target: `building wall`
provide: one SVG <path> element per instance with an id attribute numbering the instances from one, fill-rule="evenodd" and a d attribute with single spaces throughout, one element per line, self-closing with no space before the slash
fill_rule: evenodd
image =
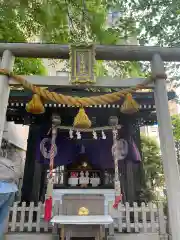
<path id="1" fill-rule="evenodd" d="M 4 139 L 3 138 L 0 152 L 0 156 L 5 157 L 3 158 L 7 158 L 11 160 L 13 160 L 12 161 L 16 167 L 19 173 L 19 178 L 17 182 L 18 188 L 19 190 L 16 195 L 16 200 L 18 200 L 20 199 L 20 195 L 22 184 L 23 177 L 24 173 L 25 160 L 26 156 L 26 151 L 18 147 Z"/>
<path id="2" fill-rule="evenodd" d="M 179 106 L 175 101 L 171 100 L 170 102 L 169 100 L 169 111 L 171 116 L 179 114 Z"/>
<path id="3" fill-rule="evenodd" d="M 6 122 L 3 137 L 2 144 L 0 150 L 0 156 L 7 158 L 13 161 L 16 166 L 19 170 L 20 175 L 19 179 L 18 183 L 17 181 L 19 191 L 16 196 L 16 200 L 20 200 L 20 190 L 22 186 L 22 183 L 24 172 L 25 161 L 26 157 L 27 143 L 29 128 L 29 126 L 25 126 L 13 123 L 14 122 Z"/>
<path id="4" fill-rule="evenodd" d="M 58 60 L 54 59 L 43 59 L 44 64 L 47 70 L 49 76 L 56 76 L 61 75 L 62 77 L 63 72 L 65 74 L 69 74 L 64 71 L 63 70 L 65 67 L 65 61 Z M 62 74 L 60 74 L 61 72 Z"/>
<path id="5" fill-rule="evenodd" d="M 118 11 L 110 11 L 107 16 L 107 28 L 110 27 L 114 27 L 116 26 L 118 21 L 120 21 L 119 18 L 120 18 L 122 14 L 124 15 L 125 14 L 120 12 Z M 139 43 L 137 39 L 137 35 L 136 34 L 132 35 L 131 37 L 129 37 L 125 40 L 121 39 L 118 43 L 118 44 L 125 45 L 138 45 Z M 135 25 L 135 20 L 134 23 Z"/>
<path id="6" fill-rule="evenodd" d="M 29 126 L 18 124 L 13 123 L 15 122 L 6 122 L 5 124 L 3 136 L 3 139 L 7 140 L 10 144 L 11 143 L 17 147 L 25 151 L 27 150 L 27 142 L 29 130 Z"/>

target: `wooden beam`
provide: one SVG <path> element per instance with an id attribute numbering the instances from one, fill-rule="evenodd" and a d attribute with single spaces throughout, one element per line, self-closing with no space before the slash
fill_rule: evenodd
<path id="1" fill-rule="evenodd" d="M 83 88 L 87 87 L 104 88 L 120 88 L 133 87 L 137 85 L 138 84 L 143 84 L 143 82 L 147 79 L 143 78 L 133 78 L 125 79 L 106 77 L 98 77 L 95 84 L 90 84 L 86 85 L 82 84 L 77 85 L 70 83 L 69 77 L 67 76 L 21 76 L 23 77 L 29 82 L 35 85 L 46 86 L 51 86 L 51 87 L 55 86 L 59 88 L 65 87 L 74 88 Z M 12 86 L 16 86 L 20 85 L 20 84 L 12 79 L 10 79 L 9 84 Z M 151 84 L 147 86 L 147 88 L 151 88 L 153 87 L 153 83 L 151 83 Z"/>
<path id="2" fill-rule="evenodd" d="M 95 45 L 96 55 L 96 60 L 111 60 L 134 61 L 151 61 L 153 56 L 158 53 L 164 61 L 180 61 L 180 48 L 175 47 L 171 48 L 165 48 L 154 46 L 140 46 L 134 45 L 136 46 L 126 45 L 117 45 L 113 46 L 109 45 Z M 67 45 L 50 44 L 24 43 L 0 43 L 0 57 L 5 50 L 9 50 L 17 57 L 22 57 L 43 58 L 50 58 L 69 59 L 69 46 Z"/>
<path id="3" fill-rule="evenodd" d="M 56 127 L 59 129 L 64 130 L 70 130 L 84 132 L 89 132 L 98 131 L 109 130 L 113 130 L 114 127 L 112 126 L 96 127 L 91 128 L 87 129 L 81 129 L 81 130 L 77 128 L 64 126 L 60 125 Z M 121 125 L 117 125 L 116 127 L 117 129 L 121 129 Z"/>

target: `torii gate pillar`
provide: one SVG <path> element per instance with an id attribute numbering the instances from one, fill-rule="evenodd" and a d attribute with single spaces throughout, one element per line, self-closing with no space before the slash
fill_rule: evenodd
<path id="1" fill-rule="evenodd" d="M 168 201 L 169 217 L 172 236 L 172 240 L 180 240 L 180 180 L 179 169 L 177 160 L 176 155 L 173 134 L 172 129 L 171 118 L 169 113 L 168 104 L 168 100 L 166 88 L 165 71 L 163 62 L 160 55 L 156 54 L 153 58 L 151 64 L 152 74 L 155 80 L 155 92 L 154 90 L 156 108 L 158 123 L 160 142 L 164 170 Z"/>
<path id="2" fill-rule="evenodd" d="M 6 117 L 6 113 L 8 104 L 10 88 L 9 86 L 8 77 L 6 76 L 1 75 L 0 78 L 0 148 L 1 146 L 3 136 L 4 128 Z M 13 67 L 14 61 L 14 57 L 10 51 L 9 50 L 5 50 L 3 53 L 1 61 L 0 67 L 10 71 L 11 72 Z"/>

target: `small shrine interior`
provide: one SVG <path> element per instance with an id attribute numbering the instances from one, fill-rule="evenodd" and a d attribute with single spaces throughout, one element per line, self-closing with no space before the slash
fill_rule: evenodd
<path id="1" fill-rule="evenodd" d="M 77 159 L 76 161 L 75 159 L 75 163 L 69 164 L 66 167 L 67 174 L 65 179 L 64 180 L 68 187 L 69 186 L 71 187 L 76 186 L 74 187 L 78 186 L 86 188 L 89 187 L 97 187 L 101 185 L 101 183 L 102 177 L 101 172 L 97 167 L 90 163 L 87 155 L 85 152 L 84 146 L 82 144 L 82 148 L 81 153 L 78 154 Z"/>

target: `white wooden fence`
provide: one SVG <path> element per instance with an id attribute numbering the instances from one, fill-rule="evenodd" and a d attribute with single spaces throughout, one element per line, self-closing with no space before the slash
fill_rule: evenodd
<path id="1" fill-rule="evenodd" d="M 114 231 L 119 232 L 126 232 L 130 233 L 135 232 L 158 232 L 161 234 L 166 234 L 166 229 L 162 204 L 159 204 L 158 207 L 150 202 L 147 206 L 143 202 L 140 207 L 135 202 L 131 207 L 128 202 L 124 205 L 120 204 L 117 210 L 113 209 L 112 205 L 113 204 L 109 203 L 109 213 L 112 217 L 114 219 L 114 223 L 109 227 L 109 234 L 114 236 Z M 53 226 L 49 223 L 44 222 L 43 217 L 44 210 L 44 206 L 40 201 L 36 207 L 32 201 L 28 207 L 24 201 L 20 207 L 16 201 L 10 211 L 9 217 L 8 228 L 9 232 L 50 232 L 57 233 L 57 226 Z M 56 216 L 61 212 L 60 207 L 59 201 L 55 202 L 53 211 Z"/>
<path id="2" fill-rule="evenodd" d="M 163 205 L 162 203 L 158 203 L 158 205 L 151 203 L 146 204 L 142 202 L 140 207 L 135 201 L 131 207 L 127 201 L 125 205 L 119 204 L 119 205 L 117 210 L 112 207 L 112 204 L 109 204 L 109 213 L 112 217 L 114 221 L 112 225 L 109 228 L 109 235 L 114 235 L 114 231 L 121 233 L 122 232 L 132 233 L 133 232 L 137 233 L 141 232 L 146 233 L 154 233 L 159 232 L 160 236 L 166 234 L 166 222 L 163 209 Z"/>

